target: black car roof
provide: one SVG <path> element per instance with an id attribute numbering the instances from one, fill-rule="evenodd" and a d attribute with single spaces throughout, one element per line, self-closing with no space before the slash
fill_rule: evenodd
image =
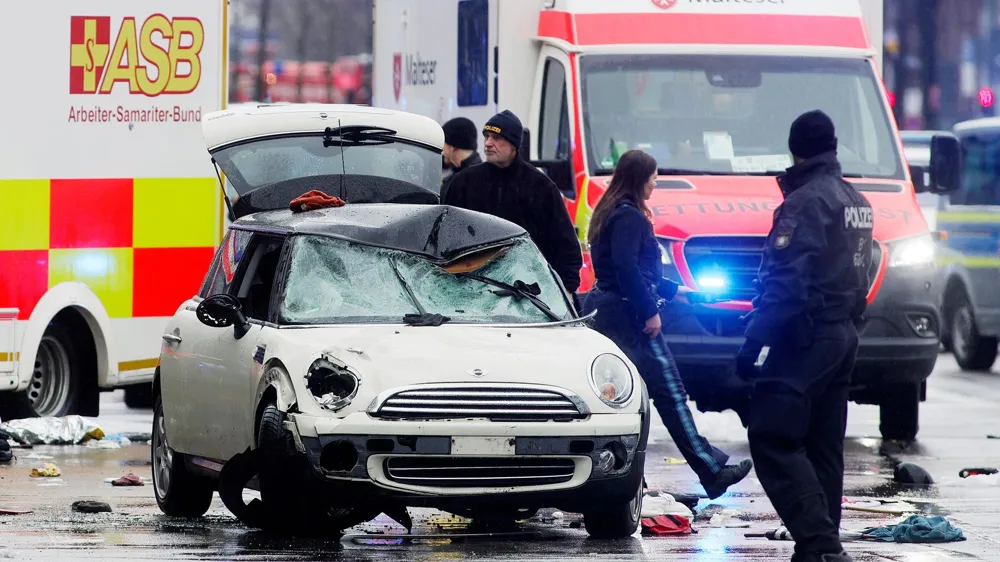
<path id="1" fill-rule="evenodd" d="M 349 204 L 345 206 L 294 213 L 289 210 L 261 212 L 246 216 L 233 223 L 232 228 L 279 233 L 289 235 L 302 234 L 323 236 L 422 255 L 435 261 L 447 262 L 480 248 L 498 245 L 526 235 L 526 231 L 516 224 L 494 216 L 451 206 L 389 203 Z"/>

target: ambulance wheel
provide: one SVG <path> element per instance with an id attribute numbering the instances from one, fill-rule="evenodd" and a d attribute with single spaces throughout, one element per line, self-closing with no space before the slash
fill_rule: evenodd
<path id="1" fill-rule="evenodd" d="M 625 503 L 603 505 L 597 510 L 584 513 L 584 525 L 590 537 L 596 539 L 604 539 L 613 540 L 627 538 L 634 534 L 639 527 L 643 494 L 641 481 L 632 499 Z"/>
<path id="2" fill-rule="evenodd" d="M 0 416 L 4 419 L 14 419 L 34 417 L 60 417 L 73 413 L 86 370 L 90 365 L 86 359 L 91 348 L 82 345 L 73 337 L 70 323 L 61 322 L 58 316 L 52 322 L 42 337 L 35 355 L 34 365 L 27 389 L 16 393 L 0 392 Z"/>
<path id="3" fill-rule="evenodd" d="M 952 342 L 952 351 L 958 364 L 963 371 L 982 372 L 990 371 L 997 358 L 999 341 L 997 337 L 981 336 L 976 325 L 973 307 L 964 291 L 956 291 L 955 300 L 948 308 L 951 312 L 949 330 Z"/>
<path id="4" fill-rule="evenodd" d="M 919 422 L 920 385 L 914 384 L 892 386 L 886 390 L 880 405 L 880 432 L 884 440 L 907 441 L 913 441 L 918 434 Z"/>

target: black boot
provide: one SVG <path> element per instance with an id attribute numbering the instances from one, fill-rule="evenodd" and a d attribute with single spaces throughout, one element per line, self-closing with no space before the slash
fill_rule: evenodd
<path id="1" fill-rule="evenodd" d="M 745 459 L 737 465 L 726 465 L 720 472 L 715 475 L 714 481 L 709 483 L 705 482 L 702 483 L 709 498 L 713 500 L 725 494 L 728 488 L 744 479 L 749 473 L 753 466 L 751 459 Z"/>

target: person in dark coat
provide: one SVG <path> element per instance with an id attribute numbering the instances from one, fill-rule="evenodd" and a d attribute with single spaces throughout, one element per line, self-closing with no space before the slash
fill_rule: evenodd
<path id="1" fill-rule="evenodd" d="M 583 265 L 581 247 L 561 194 L 555 184 L 543 173 L 520 157 L 519 151 L 523 133 L 521 122 L 512 112 L 506 110 L 491 118 L 484 127 L 484 146 L 487 162 L 473 166 L 454 175 L 441 203 L 493 215 L 517 224 L 526 230 L 545 258 L 555 271 L 569 294 L 574 295 L 580 284 L 580 270 Z"/>
<path id="2" fill-rule="evenodd" d="M 445 197 L 450 184 L 450 180 L 459 172 L 483 162 L 478 153 L 478 130 L 472 121 L 463 117 L 457 117 L 448 121 L 442 126 L 445 140 L 442 154 L 443 168 L 451 173 L 442 182 L 441 199 Z"/>
<path id="3" fill-rule="evenodd" d="M 814 111 L 802 115 L 792 124 L 788 144 L 796 164 L 777 180 L 785 200 L 774 212 L 773 228 L 768 236 L 758 277 L 758 295 L 747 321 L 746 340 L 737 358 L 737 371 L 755 381 L 748 430 L 751 452 L 761 484 L 796 543 L 794 561 L 847 561 L 839 536 L 844 464 L 843 453 L 850 377 L 854 367 L 859 337 L 857 326 L 866 308 L 873 241 L 873 211 L 867 200 L 842 177 L 833 122 L 825 113 Z M 764 346 L 770 347 L 759 373 L 755 366 Z"/>
<path id="4" fill-rule="evenodd" d="M 698 432 L 687 403 L 688 397 L 677 367 L 661 332 L 660 312 L 666 301 L 687 302 L 691 293 L 689 289 L 663 277 L 661 252 L 652 227 L 651 214 L 646 202 L 653 192 L 658 166 L 653 157 L 639 150 L 632 150 L 623 154 L 616 167 L 608 189 L 596 206 L 588 233 L 597 285 L 584 302 L 584 315 L 597 310 L 593 328 L 612 340 L 629 358 L 644 381 L 652 402 L 682 455 L 696 474 L 709 497 L 713 500 L 724 494 L 729 487 L 745 478 L 753 467 L 752 461 L 745 460 L 736 465 L 727 465 L 729 455 L 713 446 Z"/>

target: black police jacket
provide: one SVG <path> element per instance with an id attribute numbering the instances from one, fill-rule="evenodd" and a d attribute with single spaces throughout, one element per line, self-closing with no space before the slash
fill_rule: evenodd
<path id="1" fill-rule="evenodd" d="M 778 179 L 785 201 L 775 210 L 772 229 L 767 239 L 757 281 L 758 292 L 746 331 L 746 339 L 769 345 L 804 347 L 811 343 L 816 324 L 859 320 L 867 305 L 866 298 L 870 284 L 869 271 L 872 259 L 873 213 L 869 202 L 844 179 L 834 151 L 803 162 L 789 169 Z"/>
<path id="2" fill-rule="evenodd" d="M 676 294 L 679 285 L 663 277 L 661 251 L 650 222 L 636 206 L 626 201 L 620 201 L 609 215 L 597 238 L 591 245 L 591 255 L 596 278 L 596 285 L 599 290 L 617 294 L 628 300 L 636 315 L 636 319 L 643 322 L 656 314 L 658 310 L 657 302 L 661 297 L 670 301 Z"/>
<path id="3" fill-rule="evenodd" d="M 474 151 L 470 156 L 461 162 L 459 167 L 449 176 L 444 179 L 442 183 L 442 188 L 440 194 L 442 200 L 447 196 L 447 192 L 453 180 L 458 173 L 483 162 L 478 153 Z"/>
<path id="4" fill-rule="evenodd" d="M 451 180 L 440 203 L 493 215 L 515 223 L 526 230 L 545 258 L 556 272 L 569 292 L 573 293 L 579 288 L 582 263 L 581 247 L 561 194 L 555 184 L 544 174 L 518 156 L 510 166 L 503 168 L 487 163 L 476 165 L 457 173 Z"/>

